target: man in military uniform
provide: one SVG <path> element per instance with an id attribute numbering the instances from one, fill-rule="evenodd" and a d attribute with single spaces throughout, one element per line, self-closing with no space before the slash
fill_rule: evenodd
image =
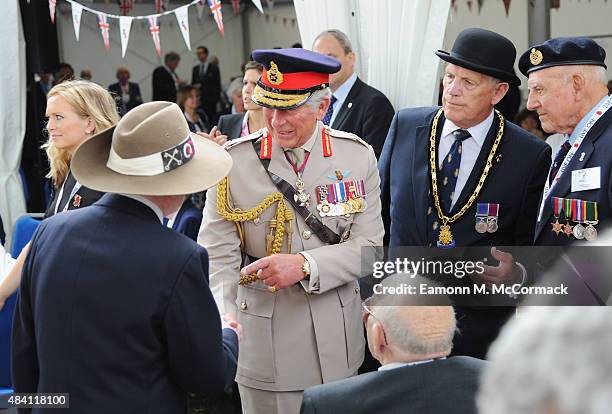
<path id="1" fill-rule="evenodd" d="M 500 246 L 531 245 L 535 224 L 537 206 L 550 161 L 550 146 L 505 119 L 494 107 L 506 94 L 510 85 L 519 85 L 520 81 L 512 71 L 517 51 L 510 40 L 496 33 L 482 29 L 466 29 L 459 34 L 450 52 L 440 50 L 435 54 L 446 62 L 442 107 L 409 108 L 399 111 L 394 117 L 379 163 L 383 209 L 385 225 L 389 227 L 389 247 L 394 248 L 405 246 L 435 246 L 443 248 L 474 246 Z M 484 358 L 489 344 L 494 340 L 502 325 L 512 313 L 513 308 L 462 307 L 456 307 L 459 332 L 454 339 L 453 354 Z M 525 271 L 512 260 L 510 253 L 491 248 L 493 259 L 500 261 L 500 266 L 487 266 L 485 274 L 476 281 L 490 283 L 523 283 Z"/>
<path id="2" fill-rule="evenodd" d="M 537 245 L 565 245 L 573 243 L 592 243 L 597 237 L 597 230 L 606 225 L 611 215 L 612 192 L 611 188 L 612 168 L 612 99 L 607 95 L 605 50 L 590 38 L 553 38 L 524 52 L 519 61 L 519 69 L 528 78 L 529 94 L 527 108 L 538 113 L 545 132 L 564 134 L 566 139 L 558 150 L 550 169 L 539 208 L 534 240 Z"/>
<path id="3" fill-rule="evenodd" d="M 340 70 L 338 60 L 303 49 L 254 50 L 253 58 L 264 65 L 264 71 L 253 94 L 253 100 L 264 107 L 266 128 L 242 139 L 231 141 L 226 147 L 236 165 L 226 179 L 209 192 L 198 242 L 208 249 L 211 265 L 211 285 L 221 312 L 235 315 L 243 331 L 237 375 L 244 413 L 298 413 L 304 388 L 354 375 L 363 360 L 364 340 L 360 310 L 359 277 L 368 274 L 376 257 L 374 246 L 381 245 L 384 231 L 381 216 L 379 177 L 373 148 L 356 136 L 328 128 L 321 121 L 330 103 L 329 74 Z"/>

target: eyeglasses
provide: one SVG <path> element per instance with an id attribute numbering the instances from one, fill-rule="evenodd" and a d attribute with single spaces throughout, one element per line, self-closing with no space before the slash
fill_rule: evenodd
<path id="1" fill-rule="evenodd" d="M 385 343 L 385 346 L 388 346 L 388 343 L 385 330 L 383 325 L 381 321 L 372 313 L 371 306 L 371 302 L 372 296 L 362 302 L 361 307 L 362 305 L 362 319 L 367 332 L 367 321 L 370 316 L 375 319 L 376 322 L 378 322 L 383 332 L 384 339 Z"/>

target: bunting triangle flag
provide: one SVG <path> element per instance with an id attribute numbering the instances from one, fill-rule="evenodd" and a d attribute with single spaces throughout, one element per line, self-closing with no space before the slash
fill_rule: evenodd
<path id="1" fill-rule="evenodd" d="M 238 16 L 239 14 L 239 4 L 240 0 L 232 0 L 232 4 L 233 8 L 234 16 Z"/>
<path id="2" fill-rule="evenodd" d="M 56 8 L 56 4 L 57 0 L 48 0 L 48 4 L 49 8 L 50 16 L 52 22 L 54 25 L 55 20 Z"/>
<path id="3" fill-rule="evenodd" d="M 108 17 L 107 15 L 103 13 L 99 13 L 98 16 L 98 20 L 99 28 L 103 38 L 104 43 L 106 50 L 109 50 L 110 46 L 109 39 L 109 28 Z"/>
<path id="4" fill-rule="evenodd" d="M 133 18 L 128 16 L 121 16 L 119 19 L 120 28 L 120 32 L 122 52 L 122 58 L 124 57 L 126 52 Z"/>
<path id="5" fill-rule="evenodd" d="M 205 4 L 202 2 L 205 0 L 200 0 L 197 4 L 196 2 L 196 7 L 198 15 L 198 20 L 200 20 L 202 19 L 203 11 L 205 7 Z"/>
<path id="6" fill-rule="evenodd" d="M 507 18 L 509 15 L 509 11 L 511 0 L 503 0 L 503 2 Z"/>
<path id="7" fill-rule="evenodd" d="M 222 17 L 222 8 L 221 1 L 219 0 L 208 0 L 208 3 L 212 13 L 215 21 L 222 36 L 224 35 L 224 29 Z"/>
<path id="8" fill-rule="evenodd" d="M 262 5 L 261 0 L 252 0 L 252 2 L 255 6 L 262 14 L 264 13 Z"/>
<path id="9" fill-rule="evenodd" d="M 76 38 L 77 42 L 79 40 L 80 28 L 81 19 L 82 13 L 83 8 L 81 4 L 74 2 L 72 4 L 71 2 L 72 10 L 72 16 L 73 24 Z"/>
<path id="10" fill-rule="evenodd" d="M 149 25 L 149 29 L 154 42 L 155 48 L 158 56 L 161 56 L 160 39 L 160 28 L 158 22 L 158 16 L 150 16 L 149 18 L 148 16 Z"/>
<path id="11" fill-rule="evenodd" d="M 191 50 L 190 41 L 189 29 L 188 16 L 188 6 L 184 6 L 175 9 L 175 13 L 178 23 L 180 29 L 183 36 L 185 42 L 189 50 Z"/>

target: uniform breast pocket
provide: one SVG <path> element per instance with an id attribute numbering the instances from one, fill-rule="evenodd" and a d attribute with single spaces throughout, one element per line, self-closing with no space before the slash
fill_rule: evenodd
<path id="1" fill-rule="evenodd" d="M 274 234 L 274 230 L 273 226 L 276 213 L 276 204 L 274 204 L 265 210 L 258 216 L 253 215 L 250 219 L 244 222 L 244 238 L 245 242 L 244 251 L 252 256 L 259 258 L 263 257 L 267 254 L 267 250 L 271 242 L 271 238 Z M 240 205 L 236 204 L 235 208 L 239 209 L 245 213 L 255 206 Z"/>
<path id="2" fill-rule="evenodd" d="M 354 219 L 354 214 L 347 215 L 331 217 L 325 217 L 321 218 L 322 223 L 330 229 L 335 233 L 341 237 L 342 241 L 347 240 L 350 236 L 350 230 L 352 226 Z"/>
<path id="3" fill-rule="evenodd" d="M 275 374 L 274 353 L 272 331 L 272 319 L 276 296 L 260 287 L 241 287 L 238 290 L 237 300 L 236 304 L 239 310 L 238 317 L 238 322 L 243 328 L 243 338 L 240 343 L 240 348 L 237 375 L 264 382 L 275 382 Z"/>

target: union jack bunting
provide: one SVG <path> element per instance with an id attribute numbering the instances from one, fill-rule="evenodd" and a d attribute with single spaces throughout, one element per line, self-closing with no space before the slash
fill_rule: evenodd
<path id="1" fill-rule="evenodd" d="M 221 1 L 219 0 L 208 0 L 208 4 L 210 8 L 213 15 L 215 21 L 222 36 L 223 36 L 224 32 L 223 20 L 222 19 Z"/>
<path id="2" fill-rule="evenodd" d="M 122 15 L 126 15 L 130 13 L 133 10 L 134 6 L 134 0 L 118 0 L 119 4 L 120 11 Z"/>
<path id="3" fill-rule="evenodd" d="M 49 0 L 48 3 L 50 13 L 50 17 L 53 24 L 54 24 L 56 11 L 56 4 L 57 0 Z"/>
<path id="4" fill-rule="evenodd" d="M 158 56 L 161 56 L 160 43 L 160 28 L 158 22 L 158 16 L 150 16 L 152 17 L 148 17 L 149 25 L 149 29 L 153 39 L 156 51 Z"/>
<path id="5" fill-rule="evenodd" d="M 98 15 L 98 20 L 99 28 L 103 38 L 104 44 L 106 49 L 109 50 L 110 46 L 109 39 L 109 27 L 108 18 L 106 14 L 100 13 Z"/>

